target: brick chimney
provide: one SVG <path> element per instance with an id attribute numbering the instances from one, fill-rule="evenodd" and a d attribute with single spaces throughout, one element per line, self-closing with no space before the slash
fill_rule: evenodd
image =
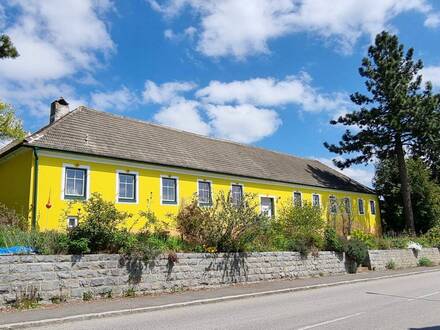
<path id="1" fill-rule="evenodd" d="M 50 124 L 54 123 L 56 121 L 68 113 L 69 113 L 69 103 L 62 97 L 59 98 L 51 103 L 50 116 Z"/>

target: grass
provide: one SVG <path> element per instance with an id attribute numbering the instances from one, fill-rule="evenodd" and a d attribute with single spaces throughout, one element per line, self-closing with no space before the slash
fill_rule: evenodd
<path id="1" fill-rule="evenodd" d="M 134 298 L 136 295 L 135 289 L 131 287 L 132 288 L 128 288 L 125 292 L 124 290 L 123 295 L 125 297 Z"/>
<path id="2" fill-rule="evenodd" d="M 393 270 L 396 269 L 396 264 L 394 260 L 389 260 L 385 266 L 385 268 L 389 270 Z"/>
<path id="3" fill-rule="evenodd" d="M 93 293 L 90 291 L 85 291 L 87 292 L 83 292 L 83 301 L 91 301 L 93 298 Z"/>
<path id="4" fill-rule="evenodd" d="M 423 267 L 430 267 L 434 266 L 434 264 L 429 258 L 425 257 L 421 257 L 418 262 L 418 266 Z"/>
<path id="5" fill-rule="evenodd" d="M 12 302 L 11 306 L 17 309 L 32 309 L 38 307 L 39 303 L 41 299 L 37 288 L 33 286 L 30 286 L 16 294 L 16 299 Z"/>

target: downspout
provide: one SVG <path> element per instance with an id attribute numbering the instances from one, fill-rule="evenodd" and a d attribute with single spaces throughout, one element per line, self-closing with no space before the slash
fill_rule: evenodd
<path id="1" fill-rule="evenodd" d="M 35 230 L 37 225 L 37 209 L 38 189 L 38 170 L 39 162 L 38 147 L 33 147 L 34 163 L 34 172 L 33 189 L 33 193 L 32 214 L 32 223 L 31 221 L 32 230 Z"/>

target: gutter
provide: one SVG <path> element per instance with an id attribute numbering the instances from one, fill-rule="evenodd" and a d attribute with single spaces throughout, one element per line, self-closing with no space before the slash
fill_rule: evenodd
<path id="1" fill-rule="evenodd" d="M 33 147 L 34 163 L 34 169 L 33 188 L 33 192 L 32 213 L 32 223 L 31 221 L 32 230 L 35 230 L 37 226 L 37 210 L 38 190 L 38 170 L 39 162 L 38 147 Z"/>

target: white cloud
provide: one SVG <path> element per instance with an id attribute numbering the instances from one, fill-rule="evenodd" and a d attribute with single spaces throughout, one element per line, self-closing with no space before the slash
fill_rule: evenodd
<path id="1" fill-rule="evenodd" d="M 204 135 L 209 135 L 211 131 L 210 125 L 204 122 L 199 113 L 198 108 L 198 102 L 192 101 L 182 100 L 178 102 L 162 108 L 159 112 L 154 115 L 154 120 L 159 123 L 164 125 L 173 127 L 179 129 Z"/>
<path id="2" fill-rule="evenodd" d="M 111 110 L 124 111 L 128 110 L 131 105 L 138 103 L 137 95 L 124 86 L 122 88 L 109 92 L 96 92 L 91 94 L 91 101 L 92 107 L 101 110 Z"/>
<path id="3" fill-rule="evenodd" d="M 364 185 L 368 187 L 372 187 L 372 182 L 374 175 L 374 170 L 371 170 L 371 168 L 363 166 L 356 166 L 352 167 L 342 170 L 337 167 L 333 163 L 332 159 L 326 158 L 322 158 L 310 157 L 308 158 L 314 159 L 334 169 L 343 174 Z"/>
<path id="4" fill-rule="evenodd" d="M 282 123 L 276 111 L 267 109 L 260 109 L 250 105 L 225 106 L 221 105 L 206 105 L 207 113 L 211 121 L 210 122 L 213 129 L 213 134 L 218 137 L 245 143 L 251 143 L 260 140 L 265 137 L 269 136 L 275 132 Z"/>
<path id="5" fill-rule="evenodd" d="M 323 38 L 335 41 L 344 52 L 349 52 L 360 36 L 367 35 L 372 36 L 384 29 L 391 29 L 390 21 L 400 14 L 407 12 L 417 12 L 426 16 L 425 26 L 434 26 L 438 24 L 435 12 L 426 0 L 336 0 L 332 1 L 324 0 L 239 0 L 170 0 L 161 4 L 154 0 L 148 0 L 153 9 L 162 13 L 167 17 L 172 17 L 179 14 L 187 7 L 197 13 L 196 17 L 200 18 L 197 49 L 207 56 L 218 57 L 231 55 L 237 58 L 244 58 L 251 55 L 269 52 L 268 42 L 272 40 L 292 33 L 307 32 L 315 34 Z"/>
<path id="6" fill-rule="evenodd" d="M 164 37 L 169 40 L 178 41 L 180 41 L 186 38 L 190 39 L 191 40 L 193 39 L 197 31 L 196 27 L 190 26 L 186 28 L 185 28 L 183 32 L 181 33 L 176 33 L 171 29 L 166 29 L 164 32 Z"/>
<path id="7" fill-rule="evenodd" d="M 337 113 L 347 112 L 349 101 L 344 93 L 336 93 L 327 95 L 321 93 L 311 85 L 311 78 L 306 72 L 296 76 L 289 76 L 281 81 L 271 77 L 229 82 L 211 81 L 207 86 L 197 89 L 194 83 L 185 81 L 164 83 L 159 85 L 152 81 L 146 81 L 143 99 L 145 103 L 155 103 L 163 106 L 155 115 L 154 120 L 162 124 L 207 135 L 219 137 L 244 143 L 253 143 L 273 134 L 279 128 L 282 123 L 277 111 L 282 107 L 289 104 L 297 104 L 302 111 L 327 111 Z"/>
<path id="8" fill-rule="evenodd" d="M 424 23 L 424 25 L 430 28 L 435 28 L 439 26 L 440 24 L 440 14 L 436 13 L 434 14 L 432 14 L 428 15 Z"/>
<path id="9" fill-rule="evenodd" d="M 36 0 L 20 1 L 11 2 L 12 6 L 20 12 L 12 25 L 7 27 L 5 33 L 9 35 L 20 53 L 20 57 L 13 59 L 4 59 L 0 68 L 0 73 L 2 77 L 15 81 L 27 81 L 57 79 L 71 74 L 80 69 L 92 70 L 92 65 L 98 65 L 97 57 L 99 53 L 106 54 L 114 49 L 114 45 L 107 31 L 103 21 L 96 14 L 97 9 L 101 8 L 98 2 L 69 0 L 63 1 L 62 11 L 57 0 L 40 1 Z"/>
<path id="10" fill-rule="evenodd" d="M 297 104 L 301 106 L 304 111 L 322 111 L 331 110 L 340 111 L 346 108 L 349 103 L 348 97 L 341 93 L 329 95 L 321 94 L 309 84 L 311 80 L 308 75 L 303 73 L 300 77 L 289 76 L 282 80 L 277 80 L 271 77 L 229 82 L 225 83 L 217 81 L 211 81 L 208 86 L 197 91 L 196 95 L 205 102 L 220 104 L 232 103 L 245 104 L 251 104 L 261 106 L 279 106 L 289 104 Z"/>
<path id="11" fill-rule="evenodd" d="M 421 73 L 422 73 L 423 79 L 425 81 L 431 81 L 431 82 L 436 88 L 440 88 L 440 66 L 428 66 L 423 69 Z"/>
<path id="12" fill-rule="evenodd" d="M 85 104 L 85 101 L 77 96 L 74 89 L 69 84 L 44 82 L 25 83 L 21 82 L 19 83 L 5 82 L 0 80 L 0 98 L 1 100 L 11 104 L 20 111 L 26 111 L 31 115 L 42 119 L 45 117 L 49 118 L 50 103 L 58 97 L 63 96 L 69 102 L 71 110 L 72 109 L 81 104 Z"/>
<path id="13" fill-rule="evenodd" d="M 152 81 L 148 80 L 145 83 L 145 87 L 143 93 L 143 98 L 144 102 L 148 103 L 165 104 L 176 102 L 182 99 L 181 94 L 192 90 L 197 86 L 191 82 L 170 82 L 159 85 Z"/>
<path id="14" fill-rule="evenodd" d="M 63 95 L 74 108 L 79 102 L 84 103 L 78 96 L 74 88 L 69 84 L 67 79 L 77 78 L 77 82 L 81 82 L 81 77 L 88 77 L 88 81 L 93 81 L 93 71 L 102 65 L 104 59 L 115 50 L 115 46 L 109 34 L 102 16 L 113 8 L 113 4 L 106 0 L 66 0 L 61 3 L 56 0 L 39 1 L 35 0 L 18 0 L 5 3 L 3 9 L 14 13 L 13 20 L 4 20 L 0 23 L 3 27 L 3 32 L 10 36 L 20 55 L 17 59 L 2 59 L 0 67 L 0 99 L 13 104 L 19 109 L 29 109 L 30 114 L 41 118 L 48 115 L 50 102 Z"/>

